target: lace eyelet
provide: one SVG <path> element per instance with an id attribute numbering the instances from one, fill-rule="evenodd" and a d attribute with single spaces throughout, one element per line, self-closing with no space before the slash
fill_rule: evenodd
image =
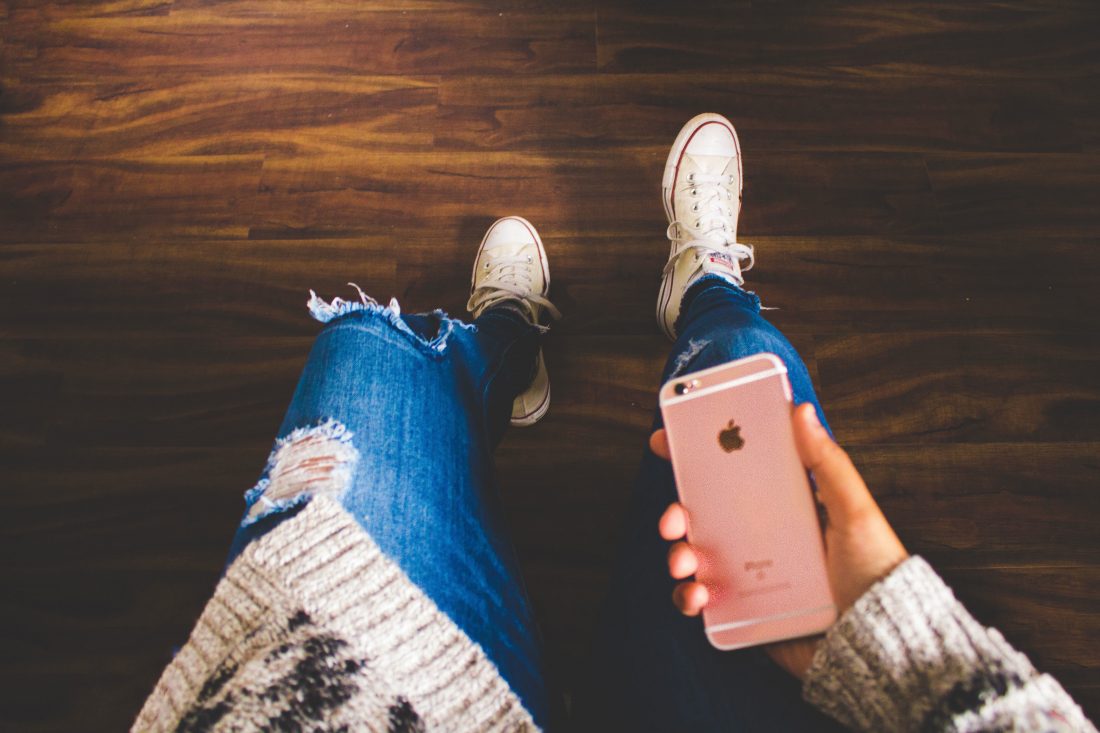
<path id="1" fill-rule="evenodd" d="M 695 187 L 691 190 L 691 194 L 693 197 L 698 195 L 698 191 Z"/>
<path id="2" fill-rule="evenodd" d="M 699 221 L 701 220 L 696 220 L 694 224 L 694 228 L 698 228 L 701 222 Z"/>
<path id="3" fill-rule="evenodd" d="M 698 205 L 696 204 L 697 205 L 693 205 L 692 210 L 694 212 L 698 212 Z"/>
<path id="4" fill-rule="evenodd" d="M 532 256 L 528 255 L 526 259 L 528 263 L 532 263 L 533 261 L 533 260 Z"/>
<path id="5" fill-rule="evenodd" d="M 695 179 L 694 174 L 693 172 L 688 174 L 688 181 L 690 182 L 694 182 Z"/>

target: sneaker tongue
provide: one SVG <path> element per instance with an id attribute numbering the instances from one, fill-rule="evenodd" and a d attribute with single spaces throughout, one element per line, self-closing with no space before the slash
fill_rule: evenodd
<path id="1" fill-rule="evenodd" d="M 696 170 L 700 173 L 711 175 L 721 175 L 726 173 L 726 168 L 730 161 L 729 156 L 691 155 L 690 158 L 695 165 Z"/>
<path id="2" fill-rule="evenodd" d="M 538 324 L 538 311 L 537 307 L 528 301 L 511 294 L 505 294 L 489 300 L 485 305 L 485 309 L 493 307 L 502 307 L 507 308 L 519 313 L 531 323 Z"/>
<path id="3" fill-rule="evenodd" d="M 700 268 L 703 273 L 714 274 L 733 279 L 739 284 L 743 281 L 739 261 L 729 253 L 718 250 L 707 250 L 703 256 Z"/>

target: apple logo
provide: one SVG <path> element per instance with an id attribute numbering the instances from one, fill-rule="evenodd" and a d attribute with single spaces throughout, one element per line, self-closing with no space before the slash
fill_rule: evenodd
<path id="1" fill-rule="evenodd" d="M 741 427 L 735 424 L 735 421 L 731 419 L 726 428 L 719 433 L 719 442 L 723 450 L 728 453 L 741 449 L 744 445 L 744 441 L 740 434 Z"/>

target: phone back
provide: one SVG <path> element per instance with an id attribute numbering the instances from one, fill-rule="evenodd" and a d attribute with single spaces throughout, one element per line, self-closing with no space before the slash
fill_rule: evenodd
<path id="1" fill-rule="evenodd" d="M 818 633 L 836 621 L 836 610 L 827 579 L 822 535 L 809 479 L 796 451 L 791 418 L 791 393 L 785 367 L 777 355 L 764 353 L 675 379 L 662 386 L 660 400 L 680 500 L 688 514 L 688 539 L 700 557 L 696 579 L 707 586 L 711 597 L 702 614 L 707 635 L 713 646 L 725 650 Z"/>

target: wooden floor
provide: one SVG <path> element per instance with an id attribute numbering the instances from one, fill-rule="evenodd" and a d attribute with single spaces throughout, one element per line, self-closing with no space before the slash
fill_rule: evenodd
<path id="1" fill-rule="evenodd" d="M 973 611 L 1062 681 L 1095 719 L 1100 715 L 1100 14 L 1094 2 L 735 2 L 647 3 L 607 0 L 557 2 L 200 0 L 0 1 L 0 405 L 3 565 L 0 726 L 7 730 L 121 730 L 130 720 L 212 590 L 242 505 L 241 493 L 255 481 L 317 327 L 304 311 L 309 289 L 346 296 L 351 279 L 379 298 L 397 295 L 406 310 L 435 307 L 461 314 L 472 254 L 484 229 L 497 216 L 520 213 L 538 225 L 551 255 L 555 301 L 567 316 L 546 343 L 555 401 L 545 422 L 507 437 L 498 458 L 519 550 L 545 632 L 553 680 L 568 691 L 587 645 L 668 345 L 657 333 L 652 310 L 667 247 L 659 191 L 664 156 L 681 124 L 700 111 L 724 112 L 741 132 L 746 178 L 741 238 L 758 246 L 750 281 L 808 362 L 829 417 L 908 548 L 929 558 Z"/>

